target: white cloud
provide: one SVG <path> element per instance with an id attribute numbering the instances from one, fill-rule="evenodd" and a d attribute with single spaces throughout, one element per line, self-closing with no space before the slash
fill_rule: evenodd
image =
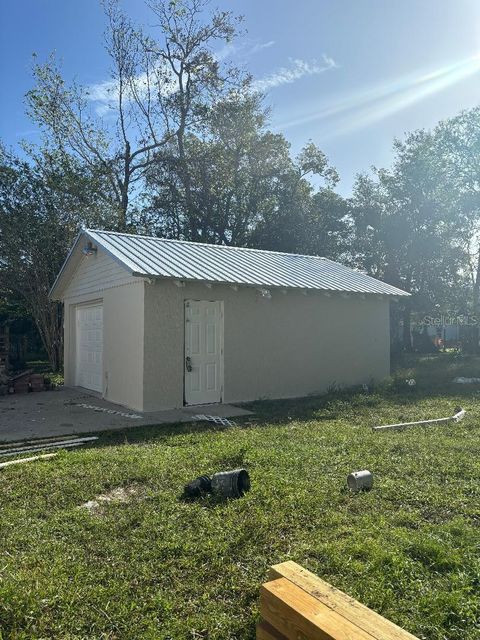
<path id="1" fill-rule="evenodd" d="M 111 79 L 90 85 L 87 89 L 88 98 L 94 105 L 95 112 L 101 117 L 106 116 L 118 105 L 118 83 Z M 273 46 L 276 41 L 258 42 L 253 42 L 249 39 L 238 44 L 228 44 L 214 54 L 217 61 L 221 61 L 227 58 L 235 56 L 242 58 L 246 58 Z M 172 73 L 170 84 L 168 80 L 170 72 L 165 70 L 159 74 L 162 85 L 162 94 L 167 95 L 175 90 L 175 82 Z M 146 73 L 141 73 L 134 79 L 135 91 L 140 97 L 146 93 L 148 84 L 148 79 Z M 124 97 L 126 101 L 132 100 L 133 96 L 130 89 L 127 88 Z M 153 69 L 151 72 L 150 85 L 155 84 L 155 75 L 157 70 Z"/>
<path id="2" fill-rule="evenodd" d="M 320 62 L 314 59 L 310 61 L 306 61 L 301 59 L 290 59 L 290 65 L 287 67 L 281 67 L 272 73 L 264 77 L 253 82 L 253 89 L 263 92 L 282 85 L 292 83 L 306 76 L 317 75 L 329 70 L 337 67 L 335 61 L 330 57 L 323 55 Z"/>
<path id="3" fill-rule="evenodd" d="M 114 114 L 114 109 L 115 107 L 113 101 L 111 102 L 96 102 L 95 107 L 95 111 L 98 116 L 103 117 Z"/>
<path id="4" fill-rule="evenodd" d="M 172 73 L 162 71 L 158 68 L 152 70 L 149 77 L 145 72 L 140 74 L 132 79 L 130 85 L 127 84 L 124 91 L 123 100 L 128 103 L 134 99 L 135 95 L 141 99 L 147 96 L 148 88 L 154 92 L 160 90 L 162 94 L 166 96 L 175 90 L 175 84 Z M 93 103 L 97 115 L 102 116 L 106 116 L 114 108 L 118 106 L 119 94 L 119 83 L 115 80 L 108 80 L 90 85 L 87 89 L 88 99 Z"/>
<path id="5" fill-rule="evenodd" d="M 234 56 L 242 58 L 247 58 L 273 46 L 276 42 L 272 40 L 263 43 L 261 42 L 253 42 L 250 40 L 246 40 L 235 44 L 231 43 L 227 44 L 216 52 L 215 51 L 214 56 L 217 61 L 221 61 Z"/>
<path id="6" fill-rule="evenodd" d="M 94 109 L 98 116 L 104 117 L 113 112 L 114 108 L 118 105 L 118 83 L 111 79 L 90 85 L 87 89 L 88 94 L 88 98 L 94 105 Z M 246 58 L 273 46 L 276 42 L 272 40 L 265 42 L 253 42 L 250 40 L 246 40 L 237 44 L 228 44 L 214 54 L 217 61 L 221 61 L 227 58 L 235 56 L 242 58 Z M 167 95 L 175 90 L 175 82 L 172 73 L 170 83 L 167 81 L 171 72 L 165 70 L 159 74 L 162 85 L 162 94 Z M 134 79 L 135 92 L 141 97 L 146 94 L 148 83 L 148 79 L 146 73 L 141 73 Z M 127 88 L 124 95 L 124 100 L 128 102 L 133 96 L 130 89 Z M 157 70 L 153 69 L 151 73 L 150 84 L 155 84 L 155 75 Z"/>
<path id="7" fill-rule="evenodd" d="M 118 83 L 113 80 L 107 80 L 105 81 L 90 85 L 87 89 L 88 98 L 94 105 L 94 109 L 97 115 L 101 117 L 105 117 L 112 113 L 118 102 Z"/>
<path id="8" fill-rule="evenodd" d="M 263 50 L 271 47 L 276 44 L 275 43 L 275 42 L 276 41 L 272 40 L 267 42 L 254 44 L 251 48 L 248 53 L 249 55 L 253 55 Z"/>
<path id="9" fill-rule="evenodd" d="M 238 51 L 238 47 L 233 44 L 227 44 L 213 54 L 214 58 L 219 62 L 227 58 L 231 57 Z"/>

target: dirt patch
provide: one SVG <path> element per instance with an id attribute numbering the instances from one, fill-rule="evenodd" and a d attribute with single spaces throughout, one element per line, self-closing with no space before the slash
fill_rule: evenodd
<path id="1" fill-rule="evenodd" d="M 143 486 L 139 484 L 133 484 L 128 486 L 115 488 L 103 494 L 98 495 L 92 500 L 90 500 L 81 505 L 80 508 L 85 509 L 89 512 L 99 514 L 109 503 L 127 503 L 133 500 L 143 498 L 145 494 L 145 490 Z"/>

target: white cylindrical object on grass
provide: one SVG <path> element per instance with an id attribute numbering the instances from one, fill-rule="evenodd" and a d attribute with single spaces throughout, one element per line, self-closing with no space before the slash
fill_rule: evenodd
<path id="1" fill-rule="evenodd" d="M 360 470 L 362 471 L 351 472 L 347 477 L 347 484 L 350 490 L 354 491 L 367 490 L 371 489 L 373 485 L 373 476 L 371 472 L 367 470 Z"/>

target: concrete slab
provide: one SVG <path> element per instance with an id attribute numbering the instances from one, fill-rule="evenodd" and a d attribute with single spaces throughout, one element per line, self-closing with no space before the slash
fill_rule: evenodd
<path id="1" fill-rule="evenodd" d="M 207 414 L 225 417 L 232 417 L 250 415 L 250 411 L 231 405 L 203 405 L 168 411 L 139 413 L 106 401 L 81 389 L 69 388 L 62 388 L 54 391 L 38 392 L 0 397 L 0 442 L 93 432 L 131 427 L 193 421 L 196 414 Z"/>

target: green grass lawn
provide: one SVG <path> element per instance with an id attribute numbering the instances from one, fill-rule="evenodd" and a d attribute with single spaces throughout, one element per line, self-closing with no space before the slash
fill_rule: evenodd
<path id="1" fill-rule="evenodd" d="M 226 431 L 199 424 L 137 429 L 105 435 L 94 448 L 64 452 L 51 461 L 10 467 L 0 472 L 0 624 L 4 639 L 203 639 L 214 640 L 253 639 L 259 589 L 270 565 L 291 558 L 419 637 L 431 640 L 472 640 L 480 638 L 480 467 L 480 386 L 451 384 L 454 375 L 480 375 L 480 362 L 448 353 L 415 361 L 415 369 L 399 371 L 392 383 L 367 394 L 359 391 L 339 392 L 298 401 L 261 402 L 254 404 L 255 416 Z M 198 475 L 245 465 L 251 474 L 252 490 L 244 498 L 221 503 L 209 497 L 190 503 L 180 499 L 183 485 Z M 373 433 L 371 425 L 451 415 L 458 404 L 468 411 L 463 423 L 414 428 L 401 432 Z M 108 504 L 96 515 L 78 506 L 113 487 L 140 485 L 140 496 L 125 504 Z M 347 472 L 367 468 L 374 472 L 374 490 L 353 496 L 344 488 Z M 412 392 L 403 381 L 413 375 L 418 383 Z"/>

